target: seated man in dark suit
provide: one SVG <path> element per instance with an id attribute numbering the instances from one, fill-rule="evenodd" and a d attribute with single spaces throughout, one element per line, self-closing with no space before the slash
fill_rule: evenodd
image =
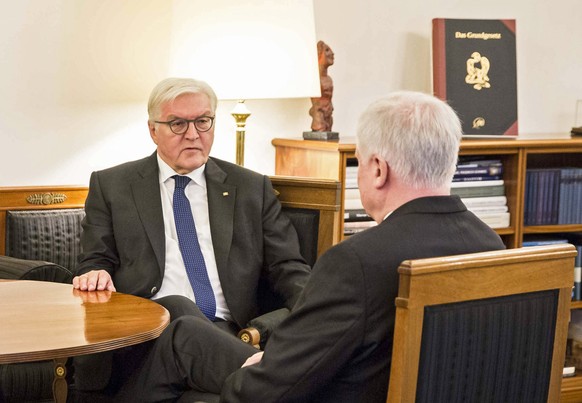
<path id="1" fill-rule="evenodd" d="M 82 251 L 73 282 L 74 287 L 81 290 L 114 290 L 156 300 L 170 311 L 172 319 L 185 314 L 195 315 L 235 334 L 259 313 L 258 289 L 260 280 L 267 283 L 288 309 L 295 305 L 311 271 L 300 254 L 297 235 L 291 223 L 281 212 L 281 208 L 268 177 L 236 165 L 209 156 L 214 139 L 214 125 L 217 97 L 209 84 L 192 79 L 170 78 L 159 83 L 152 91 L 148 105 L 148 125 L 150 135 L 158 150 L 146 158 L 92 173 L 81 240 Z M 77 374 L 82 373 L 84 357 L 76 359 Z M 100 363 L 92 362 L 86 372 L 92 373 Z"/>
<path id="2" fill-rule="evenodd" d="M 289 315 L 270 337 L 263 354 L 194 317 L 182 317 L 170 324 L 157 341 L 143 367 L 123 392 L 140 402 L 172 401 L 191 388 L 220 394 L 220 402 L 384 402 L 387 394 L 395 316 L 394 302 L 398 288 L 397 266 L 404 260 L 503 249 L 504 245 L 499 236 L 465 207 L 458 197 L 450 195 L 450 185 L 455 168 L 461 135 L 461 125 L 454 111 L 444 102 L 428 95 L 414 92 L 398 92 L 372 104 L 361 116 L 357 133 L 358 182 L 363 206 L 378 225 L 351 237 L 330 249 L 318 260 L 299 300 Z"/>

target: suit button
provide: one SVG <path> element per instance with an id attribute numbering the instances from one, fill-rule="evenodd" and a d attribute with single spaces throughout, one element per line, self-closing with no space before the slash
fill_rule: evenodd
<path id="1" fill-rule="evenodd" d="M 157 287 L 154 286 L 154 288 L 153 286 L 150 292 L 152 295 L 156 293 L 157 291 Z"/>

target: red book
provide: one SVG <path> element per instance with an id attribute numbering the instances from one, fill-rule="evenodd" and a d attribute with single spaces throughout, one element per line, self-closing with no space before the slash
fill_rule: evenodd
<path id="1" fill-rule="evenodd" d="M 516 137 L 518 133 L 517 102 L 517 82 L 515 20 L 496 20 L 450 19 L 438 18 L 433 20 L 432 42 L 433 84 L 434 95 L 448 102 L 459 115 L 462 122 L 464 135 L 474 137 Z"/>

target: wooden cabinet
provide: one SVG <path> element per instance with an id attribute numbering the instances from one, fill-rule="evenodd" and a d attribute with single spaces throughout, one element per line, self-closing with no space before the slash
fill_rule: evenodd
<path id="1" fill-rule="evenodd" d="M 501 159 L 504 167 L 503 176 L 510 218 L 510 227 L 495 229 L 508 248 L 521 247 L 524 236 L 531 234 L 542 234 L 582 232 L 582 224 L 531 226 L 525 226 L 523 221 L 525 196 L 526 170 L 538 168 L 582 167 L 582 138 L 539 140 L 496 139 L 464 139 L 461 143 L 459 155 L 473 156 L 484 156 Z M 272 143 L 276 149 L 276 175 L 284 175 L 329 178 L 339 180 L 342 186 L 340 210 L 343 217 L 345 202 L 345 190 L 346 168 L 348 161 L 355 159 L 355 138 L 343 138 L 338 141 L 320 141 L 297 139 L 274 139 Z M 563 379 L 561 402 L 582 402 L 582 375 Z M 338 227 L 337 239 L 344 239 L 343 222 Z M 572 302 L 572 309 L 582 309 L 582 302 Z"/>

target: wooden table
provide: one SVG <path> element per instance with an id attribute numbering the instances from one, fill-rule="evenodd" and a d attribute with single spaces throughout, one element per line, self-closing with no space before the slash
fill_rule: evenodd
<path id="1" fill-rule="evenodd" d="M 89 292 L 74 290 L 70 284 L 17 280 L 0 281 L 0 364 L 27 362 L 53 359 L 55 364 L 55 380 L 53 384 L 54 401 L 66 402 L 67 390 L 65 363 L 68 357 L 107 351 L 144 342 L 158 337 L 169 322 L 169 312 L 160 305 L 147 299 L 121 293 L 106 291 Z"/>

